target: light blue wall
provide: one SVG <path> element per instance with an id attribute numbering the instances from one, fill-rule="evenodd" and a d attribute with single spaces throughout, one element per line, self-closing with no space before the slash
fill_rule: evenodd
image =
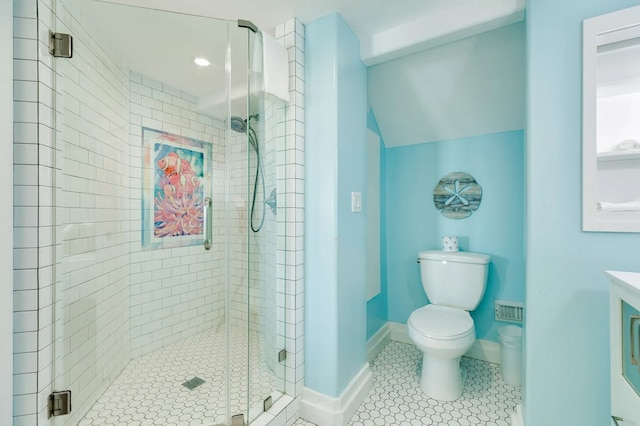
<path id="1" fill-rule="evenodd" d="M 386 149 L 387 171 L 386 175 L 387 213 L 388 309 L 389 321 L 405 323 L 413 310 L 425 305 L 428 301 L 421 284 L 419 266 L 416 262 L 419 250 L 441 249 L 441 236 L 458 235 L 461 250 L 491 254 L 487 291 L 479 307 L 472 313 L 476 326 L 477 337 L 481 339 L 497 340 L 493 306 L 494 299 L 524 300 L 524 148 L 523 131 L 511 131 L 468 138 Z M 483 196 L 479 209 L 466 219 L 457 220 L 445 218 L 434 206 L 433 189 L 442 177 L 451 172 L 465 172 L 471 174 L 482 187 Z"/>
<path id="2" fill-rule="evenodd" d="M 388 320 L 388 307 L 386 245 L 387 239 L 386 232 L 386 149 L 373 110 L 370 108 L 367 118 L 367 128 L 380 136 L 380 241 L 380 293 L 367 302 L 367 339 L 371 338 Z"/>
<path id="3" fill-rule="evenodd" d="M 609 270 L 640 270 L 640 235 L 616 233 L 585 233 L 581 231 L 581 147 L 582 21 L 586 18 L 640 4 L 637 0 L 598 0 L 582 1 L 530 0 L 527 4 L 528 76 L 527 193 L 527 263 L 525 347 L 526 351 L 524 401 L 526 426 L 551 425 L 601 426 L 610 424 L 609 382 L 608 281 L 602 271 Z"/>
<path id="4" fill-rule="evenodd" d="M 359 41 L 340 15 L 332 14 L 307 24 L 305 38 L 305 261 L 305 386 L 328 396 L 337 397 L 366 362 L 366 212 L 351 213 L 351 192 L 365 192 L 366 142 L 366 68 L 359 58 Z"/>

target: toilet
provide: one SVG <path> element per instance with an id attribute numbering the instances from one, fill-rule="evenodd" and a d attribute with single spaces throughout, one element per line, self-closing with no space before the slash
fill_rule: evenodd
<path id="1" fill-rule="evenodd" d="M 427 396 L 440 401 L 452 401 L 458 399 L 463 392 L 465 373 L 460 367 L 460 359 L 472 346 L 476 338 L 474 322 L 469 313 L 478 306 L 485 293 L 490 256 L 478 253 L 462 252 L 423 251 L 419 253 L 420 274 L 423 287 L 430 303 L 412 312 L 407 322 L 409 337 L 423 353 L 422 370 L 420 381 L 420 387 Z"/>

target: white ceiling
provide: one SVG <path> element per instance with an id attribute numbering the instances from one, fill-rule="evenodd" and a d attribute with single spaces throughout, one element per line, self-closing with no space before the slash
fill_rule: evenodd
<path id="1" fill-rule="evenodd" d="M 498 29 L 373 66 L 368 68 L 368 101 L 375 115 L 386 148 L 432 142 L 458 139 L 474 136 L 523 129 L 525 125 L 526 111 L 526 86 L 525 27 L 522 22 Z"/>
<path id="2" fill-rule="evenodd" d="M 306 24 L 333 11 L 341 14 L 359 38 L 361 45 L 361 58 L 366 65 L 371 65 L 441 44 L 520 21 L 524 18 L 524 0 L 353 0 L 241 0 L 223 1 L 195 0 L 99 0 L 163 10 L 167 10 L 232 20 L 243 19 L 251 21 L 260 29 L 273 35 L 276 26 L 294 17 Z"/>
<path id="3" fill-rule="evenodd" d="M 128 68 L 196 96 L 205 110 L 218 117 L 226 117 L 225 72 L 224 56 L 229 38 L 232 46 L 232 80 L 230 85 L 233 114 L 245 115 L 247 84 L 246 77 L 247 57 L 246 52 L 247 30 L 237 28 L 236 19 L 248 19 L 264 32 L 275 34 L 275 27 L 296 16 L 304 25 L 329 13 L 337 12 L 341 14 L 359 38 L 361 46 L 361 59 L 369 66 L 382 63 L 520 21 L 524 18 L 524 0 L 268 0 L 238 0 L 224 1 L 198 0 L 62 0 L 62 2 L 92 35 Z M 204 55 L 212 59 L 213 65 L 207 68 L 196 68 L 191 61 L 192 57 Z M 170 14 L 161 11 L 179 12 Z"/>

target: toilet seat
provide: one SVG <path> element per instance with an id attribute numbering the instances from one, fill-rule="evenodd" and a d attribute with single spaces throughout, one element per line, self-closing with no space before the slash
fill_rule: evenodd
<path id="1" fill-rule="evenodd" d="M 418 334 L 428 338 L 442 340 L 453 340 L 458 339 L 475 332 L 473 320 L 467 311 L 461 309 L 430 304 L 414 311 L 411 315 L 408 321 L 408 325 Z"/>

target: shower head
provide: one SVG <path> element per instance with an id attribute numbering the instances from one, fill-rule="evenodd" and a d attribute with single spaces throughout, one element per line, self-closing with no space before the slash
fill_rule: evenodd
<path id="1" fill-rule="evenodd" d="M 259 156 L 259 148 L 256 134 L 250 123 L 247 122 L 249 121 L 238 116 L 231 116 L 230 122 L 230 126 L 233 131 L 244 134 L 248 134 L 249 142 Z M 249 119 L 256 118 L 254 116 L 250 116 Z"/>
<path id="2" fill-rule="evenodd" d="M 246 133 L 247 131 L 247 121 L 238 116 L 232 116 L 231 119 L 231 129 L 236 132 L 241 133 Z"/>

